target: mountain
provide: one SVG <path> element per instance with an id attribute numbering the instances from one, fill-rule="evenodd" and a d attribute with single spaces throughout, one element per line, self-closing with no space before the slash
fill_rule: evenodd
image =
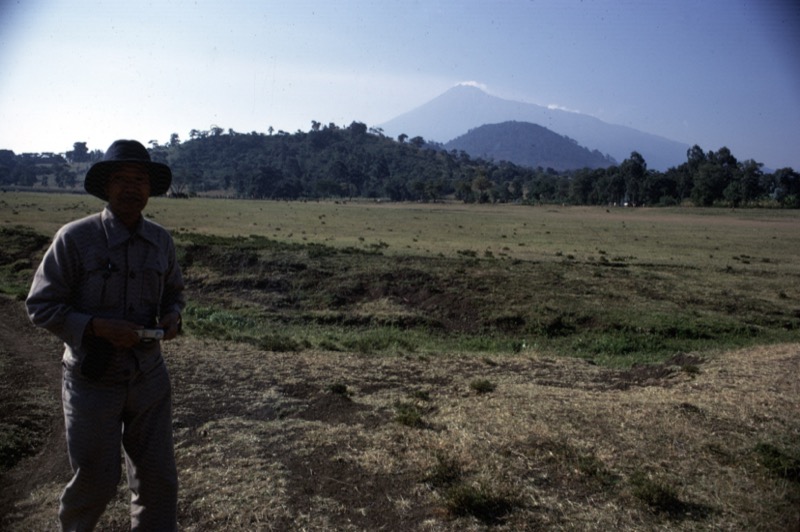
<path id="1" fill-rule="evenodd" d="M 686 162 L 688 145 L 623 126 L 610 124 L 588 115 L 544 107 L 539 105 L 508 100 L 493 96 L 473 86 L 460 85 L 452 88 L 434 99 L 379 126 L 389 137 L 405 133 L 411 137 L 421 136 L 427 140 L 445 143 L 479 126 L 510 121 L 528 122 L 537 124 L 559 134 L 575 139 L 580 145 L 609 155 L 618 161 L 626 160 L 634 150 L 644 157 L 648 167 L 662 171 Z"/>
<path id="2" fill-rule="evenodd" d="M 596 151 L 591 151 L 568 137 L 560 135 L 536 124 L 524 122 L 509 121 L 504 123 L 483 125 L 446 143 L 444 147 L 448 150 L 462 150 L 472 156 L 499 161 L 507 161 L 519 165 L 531 167 L 552 168 L 559 171 L 586 168 L 604 168 L 617 164 L 615 160 Z"/>

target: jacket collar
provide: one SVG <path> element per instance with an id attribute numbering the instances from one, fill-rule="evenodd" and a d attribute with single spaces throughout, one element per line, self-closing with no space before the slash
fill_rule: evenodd
<path id="1" fill-rule="evenodd" d="M 109 247 L 115 247 L 125 242 L 132 237 L 136 235 L 144 239 L 153 244 L 157 245 L 157 238 L 154 224 L 148 221 L 142 215 L 135 229 L 131 231 L 117 218 L 107 205 L 101 213 L 101 219 L 106 235 Z"/>

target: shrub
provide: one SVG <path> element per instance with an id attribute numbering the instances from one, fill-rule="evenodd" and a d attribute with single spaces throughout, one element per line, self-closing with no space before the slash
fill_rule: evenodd
<path id="1" fill-rule="evenodd" d="M 487 525 L 497 524 L 507 514 L 513 509 L 514 505 L 512 501 L 506 497 L 492 494 L 487 488 L 464 483 L 457 483 L 446 489 L 445 498 L 447 509 L 452 515 L 459 516 L 471 515 Z"/>
<path id="2" fill-rule="evenodd" d="M 496 389 L 496 385 L 488 380 L 484 379 L 478 379 L 470 382 L 470 388 L 477 393 L 480 394 L 490 393 Z"/>
<path id="3" fill-rule="evenodd" d="M 436 454 L 436 463 L 431 470 L 428 475 L 425 476 L 424 481 L 436 488 L 449 487 L 461 479 L 463 472 L 461 466 L 457 460 L 441 452 Z"/>
<path id="4" fill-rule="evenodd" d="M 330 392 L 336 395 L 346 396 L 350 395 L 346 384 L 342 383 L 334 383 L 329 386 L 328 389 Z"/>
<path id="5" fill-rule="evenodd" d="M 422 390 L 418 390 L 411 393 L 411 397 L 422 401 L 430 401 L 430 393 L 427 391 Z"/>
<path id="6" fill-rule="evenodd" d="M 800 457 L 792 457 L 783 452 L 777 446 L 767 443 L 760 443 L 755 446 L 755 451 L 762 465 L 773 475 L 794 482 L 800 482 Z"/>
<path id="7" fill-rule="evenodd" d="M 424 426 L 423 414 L 420 408 L 416 405 L 412 403 L 402 402 L 395 403 L 395 415 L 394 420 L 399 423 L 408 427 L 419 428 Z"/>
<path id="8" fill-rule="evenodd" d="M 653 480 L 643 473 L 637 473 L 630 479 L 633 486 L 633 495 L 644 502 L 653 509 L 658 512 L 674 515 L 684 512 L 685 505 L 679 498 L 674 488 Z"/>

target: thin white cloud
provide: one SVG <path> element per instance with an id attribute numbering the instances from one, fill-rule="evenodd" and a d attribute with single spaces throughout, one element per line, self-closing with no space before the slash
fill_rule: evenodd
<path id="1" fill-rule="evenodd" d="M 488 86 L 485 84 L 475 81 L 463 81 L 458 83 L 457 82 L 456 86 L 464 86 L 475 87 L 488 92 Z"/>
<path id="2" fill-rule="evenodd" d="M 567 107 L 556 104 L 549 104 L 548 103 L 547 108 L 551 110 L 559 110 L 567 112 L 576 113 L 581 113 L 581 111 L 576 109 L 572 109 Z"/>

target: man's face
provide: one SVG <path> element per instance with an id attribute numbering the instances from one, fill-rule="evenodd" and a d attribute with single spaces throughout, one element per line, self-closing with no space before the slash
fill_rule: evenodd
<path id="1" fill-rule="evenodd" d="M 112 211 L 121 216 L 138 217 L 147 204 L 150 194 L 150 177 L 145 167 L 137 164 L 125 164 L 114 170 L 109 176 L 106 186 L 106 191 Z"/>

